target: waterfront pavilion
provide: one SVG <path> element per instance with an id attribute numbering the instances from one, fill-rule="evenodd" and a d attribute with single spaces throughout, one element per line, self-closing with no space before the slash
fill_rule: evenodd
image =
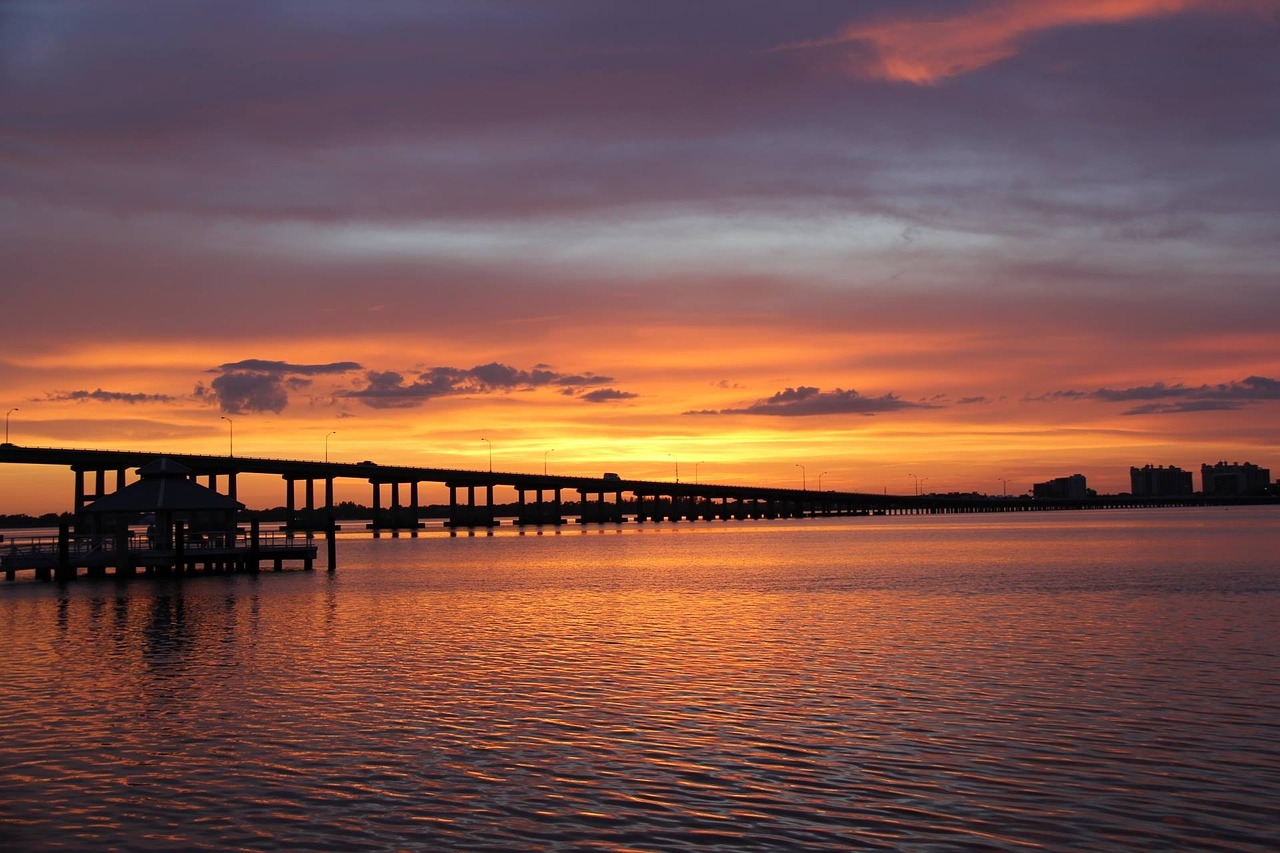
<path id="1" fill-rule="evenodd" d="M 86 506 L 83 511 L 88 517 L 95 532 L 124 531 L 131 519 L 150 515 L 154 517 L 151 533 L 153 547 L 172 548 L 175 522 L 181 522 L 194 533 L 205 531 L 235 531 L 238 512 L 245 507 L 242 503 L 193 481 L 191 469 L 170 459 L 160 458 L 138 469 L 139 480 Z"/>

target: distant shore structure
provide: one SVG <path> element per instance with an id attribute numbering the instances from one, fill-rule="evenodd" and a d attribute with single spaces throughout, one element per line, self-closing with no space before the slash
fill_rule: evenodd
<path id="1" fill-rule="evenodd" d="M 1173 466 L 1166 467 L 1162 466 L 1157 467 L 1149 464 L 1142 468 L 1130 467 L 1131 493 L 1136 496 L 1152 497 L 1173 496 L 1191 496 L 1194 492 L 1192 473 Z"/>
<path id="2" fill-rule="evenodd" d="M 1034 498 L 1052 500 L 1079 501 L 1087 499 L 1090 495 L 1087 485 L 1085 476 L 1080 474 L 1073 474 L 1033 485 L 1032 493 Z"/>
<path id="3" fill-rule="evenodd" d="M 1201 466 L 1202 490 L 1205 494 L 1223 497 L 1242 497 L 1264 495 L 1271 486 L 1271 470 L 1250 463 L 1226 462 L 1221 461 L 1213 465 L 1205 464 Z"/>

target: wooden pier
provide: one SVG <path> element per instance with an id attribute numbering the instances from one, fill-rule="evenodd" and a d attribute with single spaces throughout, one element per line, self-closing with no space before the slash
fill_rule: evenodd
<path id="1" fill-rule="evenodd" d="M 252 520 L 247 531 L 236 522 L 244 504 L 193 481 L 191 469 L 163 456 L 139 467 L 139 481 L 97 498 L 78 513 L 75 533 L 67 521 L 60 525 L 57 537 L 16 537 L 0 546 L 0 571 L 12 582 L 19 571 L 33 571 L 37 579 L 63 582 L 76 579 L 82 570 L 90 577 L 105 577 L 110 572 L 121 579 L 138 575 L 245 572 L 257 573 L 266 561 L 278 572 L 288 560 L 301 560 L 306 571 L 312 569 L 317 550 L 310 532 L 289 531 L 263 536 L 258 520 Z M 327 524 L 330 572 L 334 567 L 334 524 Z M 138 519 L 145 519 L 145 528 L 130 525 Z"/>
<path id="2" fill-rule="evenodd" d="M 82 576 L 127 578 L 139 575 L 154 576 L 197 574 L 258 573 L 265 564 L 281 572 L 289 561 L 301 561 L 303 570 L 312 570 L 318 549 L 312 534 L 282 531 L 261 533 L 256 521 L 247 529 L 193 532 L 177 524 L 171 542 L 161 542 L 154 533 L 130 530 L 109 534 L 72 533 L 65 524 L 57 536 L 6 537 L 0 544 L 0 570 L 7 581 L 16 581 L 18 572 L 31 571 L 38 580 L 65 582 Z"/>

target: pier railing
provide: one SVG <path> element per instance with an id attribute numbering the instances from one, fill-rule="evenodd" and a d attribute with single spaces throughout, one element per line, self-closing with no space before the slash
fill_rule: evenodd
<path id="1" fill-rule="evenodd" d="M 253 543 L 250 531 L 237 529 L 211 531 L 185 532 L 182 549 L 189 554 L 251 548 Z M 7 558 L 14 557 L 58 555 L 61 547 L 59 536 L 46 534 L 27 536 L 6 536 L 0 546 L 0 557 Z M 115 537 L 110 534 L 71 533 L 67 536 L 66 553 L 72 557 L 114 552 L 117 547 Z M 258 550 L 265 553 L 272 551 L 314 546 L 315 538 L 311 532 L 280 531 L 261 531 L 258 535 Z M 164 547 L 154 533 L 129 531 L 126 548 L 132 553 L 172 550 Z"/>
<path id="2" fill-rule="evenodd" d="M 280 572 L 286 560 L 301 560 L 305 569 L 310 570 L 317 553 L 314 536 L 310 532 L 280 531 L 260 531 L 256 522 L 248 532 L 240 529 L 188 531 L 177 530 L 174 536 L 162 537 L 152 530 L 110 533 L 72 533 L 64 527 L 57 536 L 35 535 L 6 538 L 0 545 L 0 570 L 7 581 L 15 580 L 19 571 L 34 571 L 39 580 L 73 580 L 83 568 L 90 576 L 103 577 L 113 568 L 117 577 L 133 576 L 140 570 L 149 573 L 187 573 L 202 567 L 205 572 L 257 572 L 264 560 Z M 333 539 L 329 538 L 329 570 L 334 566 Z"/>

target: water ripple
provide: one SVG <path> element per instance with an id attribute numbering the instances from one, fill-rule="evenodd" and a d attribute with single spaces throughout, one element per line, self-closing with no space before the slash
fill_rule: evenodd
<path id="1" fill-rule="evenodd" d="M 1181 539 L 1162 551 L 1146 541 L 1141 564 L 1112 527 L 1072 529 L 1080 547 L 1064 554 L 1059 524 L 990 530 L 911 526 L 748 532 L 743 537 L 653 529 L 642 535 L 352 541 L 348 563 L 337 575 L 293 574 L 149 584 L 12 585 L 0 596 L 0 625 L 11 648 L 0 689 L 0 846 L 16 850 L 468 850 L 731 851 L 1171 849 L 1259 853 L 1280 847 L 1280 690 L 1274 676 L 1280 644 L 1280 569 L 1267 557 L 1190 566 L 1186 556 L 1207 550 Z M 1263 525 L 1248 554 L 1277 554 L 1275 525 Z"/>

